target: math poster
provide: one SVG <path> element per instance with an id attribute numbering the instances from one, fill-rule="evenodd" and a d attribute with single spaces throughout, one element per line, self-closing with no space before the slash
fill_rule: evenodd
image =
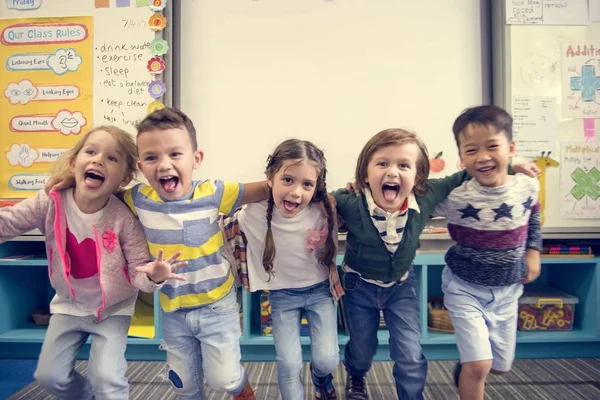
<path id="1" fill-rule="evenodd" d="M 0 99 L 0 198 L 21 198 L 30 196 L 43 187 L 53 164 L 64 151 L 72 146 L 92 124 L 92 65 L 93 42 L 92 37 L 93 17 L 60 18 L 40 18 L 0 20 L 0 85 L 3 94 Z"/>
<path id="2" fill-rule="evenodd" d="M 562 90 L 563 117 L 568 118 L 600 118 L 600 73 L 600 42 L 575 43 L 565 42 L 561 46 Z"/>
<path id="3" fill-rule="evenodd" d="M 561 150 L 560 177 L 560 202 L 561 206 L 560 210 L 561 218 L 566 219 L 600 219 L 600 143 L 593 143 L 583 142 L 581 143 L 563 143 Z"/>

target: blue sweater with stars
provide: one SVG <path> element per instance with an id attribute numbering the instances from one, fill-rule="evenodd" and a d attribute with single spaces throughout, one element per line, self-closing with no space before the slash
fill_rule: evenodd
<path id="1" fill-rule="evenodd" d="M 499 187 L 486 187 L 481 185 L 474 179 L 466 181 L 450 193 L 446 200 L 438 205 L 434 214 L 447 218 L 449 234 L 456 243 L 448 251 L 445 258 L 446 263 L 453 273 L 467 282 L 487 286 L 503 286 L 521 282 L 526 272 L 524 257 L 526 249 L 534 249 L 540 251 L 542 247 L 540 206 L 539 201 L 539 184 L 537 180 L 520 174 L 509 177 L 509 183 Z"/>

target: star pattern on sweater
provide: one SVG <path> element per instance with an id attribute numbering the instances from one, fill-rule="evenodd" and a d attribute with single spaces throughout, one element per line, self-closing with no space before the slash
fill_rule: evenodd
<path id="1" fill-rule="evenodd" d="M 512 219 L 512 210 L 513 206 L 510 206 L 503 202 L 498 208 L 491 209 L 496 213 L 496 214 L 494 218 L 494 221 L 496 221 L 503 217 L 507 218 Z"/>
<path id="2" fill-rule="evenodd" d="M 465 219 L 470 217 L 480 222 L 480 218 L 478 214 L 481 209 L 476 208 L 472 205 L 469 202 L 466 207 L 462 209 L 458 209 L 458 211 L 462 213 L 461 219 Z"/>
<path id="3" fill-rule="evenodd" d="M 524 208 L 523 213 L 524 216 L 527 212 L 527 211 L 531 211 L 533 206 L 533 199 L 532 197 L 528 197 L 528 199 L 524 202 L 522 204 Z"/>

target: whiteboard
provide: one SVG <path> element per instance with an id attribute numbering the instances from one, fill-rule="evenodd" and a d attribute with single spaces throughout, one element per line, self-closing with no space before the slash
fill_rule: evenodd
<path id="1" fill-rule="evenodd" d="M 552 148 L 540 148 L 540 151 L 552 151 L 551 157 L 560 163 L 561 157 L 561 143 L 584 141 L 584 124 L 583 119 L 563 117 L 561 82 L 561 44 L 591 41 L 600 44 L 600 24 L 596 23 L 586 26 L 504 25 L 505 18 L 502 1 L 494 2 L 493 15 L 493 30 L 494 102 L 512 111 L 512 96 L 548 96 L 556 99 L 557 140 Z M 565 189 L 560 189 L 561 174 L 560 167 L 546 169 L 546 199 L 544 232 L 600 232 L 600 219 L 571 219 L 561 218 L 561 203 L 565 196 Z M 596 126 L 600 129 L 600 121 L 596 119 Z M 599 133 L 595 136 L 598 142 Z"/>
<path id="2" fill-rule="evenodd" d="M 199 146 L 204 152 L 204 161 L 195 174 L 196 178 L 216 178 L 245 182 L 263 179 L 267 156 L 279 142 L 291 137 L 309 140 L 324 150 L 328 163 L 328 189 L 333 190 L 354 179 L 354 170 L 359 152 L 370 137 L 383 129 L 394 127 L 413 130 L 424 139 L 432 156 L 442 152 L 446 168 L 435 177 L 458 171 L 458 155 L 451 129 L 453 121 L 464 108 L 482 103 L 489 84 L 484 71 L 487 65 L 482 48 L 487 43 L 478 0 L 423 1 L 306 0 L 249 1 L 245 0 L 192 1 L 180 1 L 178 28 L 180 35 L 177 59 L 179 74 L 179 97 L 172 100 L 195 122 Z"/>
<path id="3" fill-rule="evenodd" d="M 80 90 L 81 97 L 87 100 L 92 96 L 91 116 L 87 111 L 81 118 L 82 128 L 71 136 L 63 132 L 19 133 L 11 132 L 10 125 L 15 115 L 49 114 L 54 116 L 64 106 L 55 102 L 32 102 L 25 104 L 10 104 L 4 94 L 6 87 L 2 88 L 0 115 L 0 156 L 4 162 L 0 182 L 0 195 L 6 193 L 19 198 L 33 195 L 37 190 L 42 188 L 51 165 L 50 159 L 39 161 L 43 154 L 51 154 L 55 157 L 75 143 L 81 135 L 94 126 L 110 124 L 118 126 L 135 135 L 135 124 L 147 115 L 149 105 L 155 100 L 148 91 L 149 84 L 156 80 L 170 82 L 171 71 L 168 63 L 169 53 L 163 57 L 167 63 L 167 69 L 161 74 L 151 75 L 146 67 L 152 57 L 150 45 L 155 38 L 163 36 L 164 31 L 156 32 L 149 28 L 148 22 L 153 13 L 146 0 L 144 7 L 138 0 L 124 1 L 109 0 L 107 8 L 96 8 L 94 0 L 37 0 L 29 2 L 7 1 L 0 2 L 0 19 L 12 24 L 13 20 L 52 17 L 73 17 L 74 22 L 92 19 L 92 28 L 89 33 L 93 42 L 92 57 L 84 57 L 81 65 L 91 72 L 91 81 L 71 81 L 68 73 L 57 77 L 43 71 L 44 75 L 38 71 L 7 71 L 8 60 L 2 59 L 2 75 L 13 83 L 25 79 L 40 83 L 56 81 L 65 84 L 85 83 L 86 90 Z M 9 164 L 3 158 L 9 158 L 15 143 L 29 146 L 28 142 L 43 141 L 45 146 L 36 148 L 40 156 L 32 165 Z M 12 185 L 13 177 L 35 177 L 35 180 L 21 180 L 33 184 L 17 189 Z M 23 10 L 13 4 L 34 4 L 39 8 Z M 172 93 L 168 92 L 157 100 L 169 104 Z M 42 46 L 32 47 L 32 51 L 45 51 Z M 117 4 L 126 4 L 126 7 L 117 7 Z M 40 149 L 48 150 L 41 153 Z"/>

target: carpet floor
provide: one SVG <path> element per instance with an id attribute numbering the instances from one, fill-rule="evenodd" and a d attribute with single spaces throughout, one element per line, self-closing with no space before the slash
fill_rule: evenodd
<path id="1" fill-rule="evenodd" d="M 549 359 L 515 360 L 513 371 L 502 376 L 489 376 L 486 387 L 486 399 L 495 400 L 551 400 L 600 399 L 600 359 L 596 358 L 587 359 Z M 164 362 L 130 362 L 127 375 L 131 386 L 130 400 L 175 400 L 176 396 L 164 376 Z M 433 400 L 458 399 L 457 391 L 452 382 L 453 361 L 431 361 L 429 365 L 425 399 Z M 275 362 L 248 362 L 244 364 L 255 387 L 258 400 L 275 400 L 280 399 L 277 388 L 277 375 Z M 392 362 L 375 362 L 367 377 L 369 395 L 372 400 L 390 400 L 397 399 L 392 376 Z M 55 400 L 53 397 L 33 383 L 8 398 L 12 400 Z M 341 363 L 333 376 L 340 399 L 343 399 L 343 391 L 345 380 L 343 365 Z M 306 389 L 306 399 L 312 399 L 308 368 L 307 364 L 303 374 Z M 232 399 L 227 394 L 208 391 L 208 400 L 219 400 Z M 84 374 L 88 371 L 85 362 L 77 362 L 77 370 Z"/>

